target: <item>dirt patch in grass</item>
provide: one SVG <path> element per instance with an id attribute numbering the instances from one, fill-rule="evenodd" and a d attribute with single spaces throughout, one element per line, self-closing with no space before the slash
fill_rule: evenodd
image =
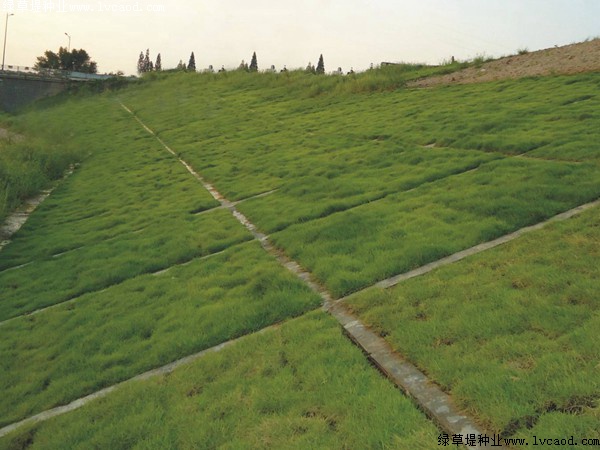
<path id="1" fill-rule="evenodd" d="M 569 75 L 588 72 L 600 71 L 600 38 L 585 42 L 505 57 L 453 73 L 441 76 L 425 78 L 408 84 L 409 87 L 428 87 L 449 84 L 465 84 L 487 82 L 505 79 L 516 79 L 528 77 L 555 75 Z"/>
<path id="2" fill-rule="evenodd" d="M 24 138 L 24 136 L 16 133 L 11 132 L 8 130 L 0 127 L 0 140 L 11 140 L 17 142 L 21 142 Z"/>

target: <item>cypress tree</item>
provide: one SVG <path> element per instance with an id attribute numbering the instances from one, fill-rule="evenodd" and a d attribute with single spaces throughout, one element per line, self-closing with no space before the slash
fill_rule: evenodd
<path id="1" fill-rule="evenodd" d="M 316 73 L 319 74 L 324 74 L 325 72 L 325 70 L 323 57 L 322 53 L 319 58 L 318 64 L 316 69 Z"/>
<path id="2" fill-rule="evenodd" d="M 151 65 L 149 49 L 147 49 L 143 64 L 144 66 L 144 72 L 149 72 L 150 70 Z"/>
<path id="3" fill-rule="evenodd" d="M 139 57 L 137 65 L 137 73 L 141 75 L 144 71 L 144 56 L 143 51 L 141 51 Z"/>
<path id="4" fill-rule="evenodd" d="M 249 67 L 249 71 L 252 72 L 256 72 L 258 71 L 258 67 L 257 60 L 256 52 L 254 52 L 252 56 L 251 62 Z"/>
<path id="5" fill-rule="evenodd" d="M 192 52 L 188 63 L 187 69 L 191 71 L 196 71 L 196 65 L 194 52 Z"/>
<path id="6" fill-rule="evenodd" d="M 157 56 L 156 62 L 154 66 L 154 70 L 157 71 L 161 71 L 162 69 L 162 63 L 161 56 L 160 52 Z"/>

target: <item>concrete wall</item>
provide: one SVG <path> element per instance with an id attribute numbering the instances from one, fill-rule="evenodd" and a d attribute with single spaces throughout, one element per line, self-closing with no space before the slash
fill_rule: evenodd
<path id="1" fill-rule="evenodd" d="M 36 100 L 57 94 L 65 89 L 67 85 L 67 80 L 49 80 L 45 79 L 25 77 L 4 73 L 0 75 L 0 109 L 9 112 L 15 112 L 20 108 L 29 104 Z"/>

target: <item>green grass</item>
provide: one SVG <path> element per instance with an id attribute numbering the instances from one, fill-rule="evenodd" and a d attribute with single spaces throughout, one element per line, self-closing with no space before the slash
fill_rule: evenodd
<path id="1" fill-rule="evenodd" d="M 0 319 L 6 319 L 69 300 L 89 292 L 97 291 L 145 273 L 151 273 L 204 256 L 221 251 L 232 245 L 251 239 L 251 235 L 227 211 L 219 210 L 196 217 L 192 216 L 178 220 L 171 220 L 153 224 L 147 229 L 79 249 L 55 258 L 38 261 L 21 268 L 0 273 L 0 281 L 5 287 L 0 294 Z"/>
<path id="2" fill-rule="evenodd" d="M 131 107 L 178 152 L 232 200 L 239 199 L 297 182 L 320 166 L 327 156 L 335 156 L 337 152 L 355 152 L 359 156 L 374 152 L 392 155 L 408 145 L 434 144 L 445 147 L 498 152 L 510 155 L 528 153 L 532 156 L 565 160 L 598 162 L 600 157 L 600 133 L 597 126 L 600 98 L 594 94 L 600 82 L 598 74 L 520 80 L 473 85 L 364 94 L 326 92 L 314 98 L 303 98 L 301 89 L 306 89 L 302 78 L 291 81 L 279 76 L 228 78 L 197 76 L 182 74 L 124 92 L 121 97 Z M 346 165 L 345 171 L 352 174 L 357 168 Z"/>
<path id="3" fill-rule="evenodd" d="M 64 174 L 71 164 L 78 162 L 81 158 L 81 153 L 68 144 L 62 145 L 55 143 L 50 144 L 34 137 L 16 137 L 0 138 L 0 223 L 3 223 L 7 215 L 18 207 L 27 199 L 38 193 L 42 189 L 50 187 L 52 182 L 58 179 Z"/>
<path id="4" fill-rule="evenodd" d="M 395 151 L 380 151 L 376 139 L 373 144 L 349 150 L 338 150 L 310 158 L 315 163 L 303 173 L 299 170 L 294 170 L 290 175 L 291 180 L 283 185 L 277 192 L 262 198 L 251 199 L 240 204 L 238 208 L 263 230 L 270 232 L 280 231 L 293 224 L 323 217 L 383 198 L 391 194 L 416 188 L 419 185 L 473 169 L 484 163 L 500 157 L 501 155 L 470 151 L 412 148 L 399 148 Z"/>
<path id="5" fill-rule="evenodd" d="M 82 396 L 179 358 L 316 308 L 321 299 L 292 274 L 283 268 L 256 243 L 248 243 L 228 250 L 222 254 L 174 268 L 161 275 L 149 275 L 137 277 L 104 291 L 84 295 L 77 302 L 57 307 L 41 314 L 16 319 L 0 327 L 0 390 L 3 394 L 0 409 L 0 425 L 4 425 Z"/>
<path id="6" fill-rule="evenodd" d="M 412 269 L 482 242 L 488 241 L 519 228 L 533 224 L 600 196 L 599 172 L 597 166 L 546 162 L 512 158 L 485 164 L 476 171 L 450 177 L 419 187 L 413 191 L 390 196 L 384 199 L 320 219 L 292 226 L 272 236 L 274 242 L 309 270 L 337 296 L 342 296 L 386 278 Z"/>
<path id="7" fill-rule="evenodd" d="M 581 216 L 527 235 L 511 243 L 416 279 L 409 280 L 388 291 L 373 289 L 349 298 L 347 302 L 360 317 L 384 335 L 394 347 L 423 370 L 453 396 L 456 402 L 486 423 L 489 428 L 506 436 L 528 437 L 531 443 L 533 435 L 589 437 L 599 437 L 600 377 L 598 371 L 600 352 L 600 311 L 597 299 L 600 275 L 596 262 L 600 256 L 600 210 L 596 207 Z"/>
<path id="8" fill-rule="evenodd" d="M 158 74 L 115 93 L 64 95 L 11 119 L 10 129 L 51 148 L 64 144 L 82 159 L 82 165 L 43 203 L 0 255 L 0 320 L 81 295 L 77 301 L 0 325 L 0 421 L 7 424 L 189 354 L 314 309 L 320 299 L 254 243 L 240 243 L 252 236 L 224 210 L 206 211 L 218 205 L 185 168 L 117 104 L 120 99 L 229 200 L 244 200 L 238 207 L 285 252 L 306 267 L 338 297 L 449 254 L 541 220 L 600 196 L 600 77 L 598 73 L 413 90 L 404 88 L 405 82 L 429 74 L 456 70 L 460 65 L 433 68 L 405 65 L 344 77 L 318 77 L 296 72 L 284 74 Z M 457 398 L 459 403 L 505 435 L 519 436 L 556 429 L 592 434 L 597 420 L 597 315 L 593 299 L 598 236 L 588 215 L 585 231 L 570 230 L 578 239 L 562 248 L 549 239 L 531 240 L 521 255 L 479 256 L 467 276 L 459 271 L 466 263 L 437 273 L 405 285 L 420 300 L 405 311 L 404 290 L 363 293 L 352 305 Z M 42 447 L 194 447 L 201 444 L 237 448 L 249 442 L 259 447 L 434 448 L 438 445 L 397 392 L 376 393 L 361 381 L 354 362 L 343 355 L 350 351 L 370 381 L 377 379 L 355 348 L 330 341 L 315 323 L 331 324 L 317 314 L 282 328 L 302 351 L 288 357 L 286 343 L 271 344 L 285 334 L 278 330 L 250 340 L 251 344 L 208 359 L 205 363 L 154 382 L 136 384 L 85 409 L 92 415 L 70 414 L 40 427 L 40 432 L 0 443 L 14 448 L 31 442 Z M 147 273 L 192 260 L 157 277 Z M 203 380 L 201 396 L 193 396 L 196 378 Z M 467 287 L 481 274 L 484 284 Z M 404 402 L 409 410 L 387 407 Z M 581 250 L 582 258 L 573 258 L 573 247 Z M 557 236 L 567 225 L 552 227 Z M 197 257 L 226 250 L 201 261 Z"/>
<path id="9" fill-rule="evenodd" d="M 250 336 L 217 354 L 210 354 L 189 366 L 180 368 L 170 375 L 143 382 L 130 383 L 107 397 L 93 402 L 76 411 L 0 439 L 0 449 L 89 448 L 230 448 L 298 448 L 395 448 L 436 449 L 438 431 L 410 402 L 372 369 L 359 350 L 344 339 L 334 321 L 319 311 L 258 335 Z"/>
<path id="10" fill-rule="evenodd" d="M 38 209 L 18 234 L 14 236 L 12 245 L 6 248 L 0 261 L 0 269 L 6 268 L 43 258 L 91 243 L 97 243 L 116 236 L 144 228 L 153 229 L 152 225 L 164 223 L 173 218 L 184 220 L 192 213 L 218 206 L 218 204 L 187 171 L 113 101 L 104 101 L 95 106 L 96 110 L 90 112 L 96 120 L 79 134 L 74 134 L 72 145 L 86 148 L 89 154 L 79 169 L 54 192 Z M 83 125 L 75 119 L 87 109 L 89 101 L 68 103 L 57 111 L 57 116 L 65 115 L 73 121 L 75 130 Z M 32 113 L 21 120 L 31 127 L 35 127 L 41 119 Z"/>
<path id="11" fill-rule="evenodd" d="M 75 118 L 89 108 L 91 100 L 85 99 L 80 102 L 70 102 L 60 107 L 55 118 L 65 116 L 74 120 L 72 146 L 89 146 L 89 154 L 80 168 L 43 203 L 0 256 L 0 304 L 0 321 L 116 284 L 135 276 L 155 271 L 224 249 L 232 245 L 252 238 L 227 211 L 216 211 L 198 216 L 194 215 L 219 205 L 196 179 L 152 137 L 147 134 L 115 101 L 102 101 L 90 112 L 97 119 L 83 131 L 83 124 Z M 36 111 L 21 118 L 21 125 L 35 126 L 39 123 L 42 112 Z M 30 264 L 15 270 L 7 270 L 23 264 Z"/>

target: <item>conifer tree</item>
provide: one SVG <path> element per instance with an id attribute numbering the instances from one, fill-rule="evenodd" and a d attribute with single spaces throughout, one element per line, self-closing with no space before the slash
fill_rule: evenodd
<path id="1" fill-rule="evenodd" d="M 309 62 L 306 68 L 306 73 L 308 73 L 315 74 L 316 72 L 314 65 L 313 66 L 311 62 Z"/>
<path id="2" fill-rule="evenodd" d="M 154 66 L 154 70 L 157 71 L 161 71 L 162 69 L 162 63 L 161 56 L 160 52 L 157 56 L 156 62 Z"/>
<path id="3" fill-rule="evenodd" d="M 323 56 L 321 53 L 316 70 L 316 73 L 319 74 L 324 74 L 325 72 L 325 70 Z"/>
<path id="4" fill-rule="evenodd" d="M 182 60 L 180 60 L 177 66 L 178 71 L 179 70 L 183 70 L 182 71 L 186 69 L 186 67 Z"/>
<path id="5" fill-rule="evenodd" d="M 196 71 L 196 65 L 194 52 L 192 52 L 188 63 L 187 70 L 194 71 Z"/>
<path id="6" fill-rule="evenodd" d="M 249 71 L 252 72 L 256 72 L 258 71 L 258 67 L 257 60 L 256 52 L 254 52 L 252 56 L 251 62 L 249 67 Z"/>
<path id="7" fill-rule="evenodd" d="M 137 71 L 140 76 L 143 72 L 144 74 L 144 56 L 143 51 L 141 51 L 139 57 L 137 65 Z"/>
<path id="8" fill-rule="evenodd" d="M 151 65 L 149 49 L 147 49 L 146 54 L 144 60 L 144 72 L 149 72 L 150 70 L 150 63 Z"/>

